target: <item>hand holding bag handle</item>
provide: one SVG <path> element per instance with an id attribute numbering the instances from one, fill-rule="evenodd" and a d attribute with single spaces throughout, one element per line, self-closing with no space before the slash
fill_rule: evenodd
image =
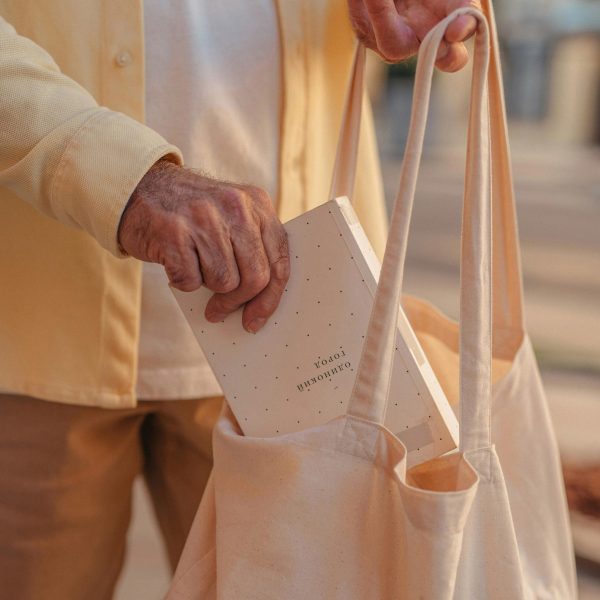
<path id="1" fill-rule="evenodd" d="M 489 89 L 489 106 L 491 125 L 491 138 L 493 229 L 493 315 L 494 345 L 507 347 L 505 335 L 511 336 L 513 352 L 520 343 L 524 329 L 521 264 L 507 128 L 498 38 L 495 23 L 492 0 L 482 0 L 483 12 L 488 21 L 490 44 L 490 63 L 487 76 Z M 344 110 L 332 179 L 330 197 L 348 196 L 351 200 L 355 176 L 361 115 L 365 61 L 365 50 L 361 43 L 357 43 Z"/>
<path id="2" fill-rule="evenodd" d="M 399 191 L 394 207 L 381 274 L 354 389 L 349 403 L 348 414 L 379 423 L 384 421 L 393 358 L 397 316 L 400 304 L 404 266 L 410 221 L 426 125 L 432 78 L 437 50 L 449 23 L 459 15 L 470 14 L 477 18 L 479 25 L 476 37 L 469 125 L 461 255 L 460 344 L 460 389 L 461 409 L 460 414 L 461 452 L 489 446 L 491 442 L 490 410 L 491 396 L 491 218 L 490 195 L 490 150 L 487 81 L 489 61 L 489 39 L 486 18 L 473 8 L 462 8 L 455 11 L 430 31 L 423 41 L 419 52 L 411 120 L 401 174 Z"/>

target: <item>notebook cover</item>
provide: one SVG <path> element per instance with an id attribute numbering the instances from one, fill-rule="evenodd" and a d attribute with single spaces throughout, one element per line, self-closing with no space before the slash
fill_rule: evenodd
<path id="1" fill-rule="evenodd" d="M 172 291 L 204 352 L 245 435 L 265 437 L 279 435 L 319 425 L 344 413 L 351 393 L 376 289 L 380 265 L 348 199 L 343 197 L 326 203 L 286 223 L 291 259 L 291 276 L 278 308 L 266 325 L 256 334 L 246 333 L 241 324 L 241 309 L 220 323 L 210 323 L 204 317 L 205 306 L 212 293 L 204 287 L 194 292 Z M 402 309 L 399 314 L 394 368 L 385 425 L 407 446 L 409 467 L 454 449 L 458 441 L 458 422 Z"/>

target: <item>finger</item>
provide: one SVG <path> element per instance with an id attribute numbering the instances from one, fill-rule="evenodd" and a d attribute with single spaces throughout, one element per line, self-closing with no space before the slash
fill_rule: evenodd
<path id="1" fill-rule="evenodd" d="M 445 37 L 446 40 L 451 43 L 459 42 L 463 42 L 470 38 L 474 34 L 477 29 L 477 20 L 473 17 L 469 15 L 461 15 L 452 21 L 446 30 Z"/>
<path id="2" fill-rule="evenodd" d="M 218 293 L 212 296 L 207 304 L 205 312 L 207 320 L 215 322 L 221 320 L 257 295 L 267 286 L 270 276 L 269 264 L 258 225 L 247 225 L 247 229 L 242 232 L 238 231 L 236 237 L 232 237 L 231 241 L 237 264 L 240 280 L 239 286 L 233 291 L 226 293 Z"/>
<path id="3" fill-rule="evenodd" d="M 281 223 L 277 219 L 273 219 L 269 225 L 263 229 L 263 242 L 270 266 L 270 277 L 269 282 L 265 289 L 249 302 L 245 306 L 242 317 L 242 323 L 248 331 L 255 333 L 262 327 L 277 308 L 289 279 L 290 271 L 290 261 L 287 234 Z"/>
<path id="4" fill-rule="evenodd" d="M 197 253 L 191 245 L 188 247 L 168 250 L 162 261 L 163 265 L 171 286 L 179 290 L 186 292 L 193 291 L 201 287 L 203 280 Z"/>
<path id="5" fill-rule="evenodd" d="M 456 43 L 448 44 L 444 42 L 445 46 L 441 46 L 436 65 L 441 70 L 447 72 L 454 72 L 459 70 L 467 64 L 469 57 L 467 49 L 463 43 Z"/>
<path id="6" fill-rule="evenodd" d="M 377 49 L 387 61 L 400 61 L 417 52 L 419 43 L 416 35 L 399 13 L 393 0 L 363 0 L 365 4 L 377 43 Z"/>
<path id="7" fill-rule="evenodd" d="M 461 15 L 452 21 L 446 30 L 445 38 L 449 43 L 463 42 L 470 38 L 474 34 L 477 29 L 478 23 L 476 18 L 470 15 Z M 475 0 L 449 0 L 447 7 L 447 15 L 458 8 L 465 7 L 472 7 L 481 10 L 481 5 L 479 1 Z"/>
<path id="8" fill-rule="evenodd" d="M 199 236 L 196 241 L 201 269 L 206 287 L 214 292 L 226 293 L 236 289 L 241 281 L 233 249 L 228 234 L 213 227 L 210 232 L 212 237 L 205 239 Z"/>
<path id="9" fill-rule="evenodd" d="M 348 0 L 349 16 L 357 38 L 364 46 L 377 52 L 377 44 L 374 32 L 371 26 L 370 19 L 363 0 Z"/>

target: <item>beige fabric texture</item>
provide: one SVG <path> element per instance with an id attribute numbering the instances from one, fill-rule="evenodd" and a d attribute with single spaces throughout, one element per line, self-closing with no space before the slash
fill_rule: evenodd
<path id="1" fill-rule="evenodd" d="M 0 273 L 4 284 L 0 296 L 0 389 L 4 391 L 65 403 L 120 408 L 135 406 L 141 294 L 141 264 L 134 259 L 119 259 L 116 237 L 120 215 L 134 187 L 155 160 L 166 153 L 181 161 L 180 152 L 144 123 L 144 45 L 142 0 L 0 0 Z M 281 106 L 278 213 L 283 222 L 321 202 L 327 193 L 335 152 L 336 135 L 342 114 L 346 79 L 351 66 L 353 38 L 345 0 L 273 0 L 281 32 L 280 64 L 283 89 Z M 355 207 L 373 247 L 382 256 L 387 226 L 372 118 L 367 112 L 361 138 Z M 222 106 L 222 120 L 229 119 L 227 106 Z"/>
<path id="2" fill-rule="evenodd" d="M 419 55 L 410 132 L 378 290 L 348 414 L 317 428 L 269 439 L 244 437 L 227 406 L 216 427 L 213 441 L 215 466 L 176 573 L 168 599 L 297 599 L 468 600 L 571 599 L 577 596 L 566 508 L 555 442 L 531 346 L 523 331 L 519 263 L 496 41 L 493 34 L 492 68 L 488 70 L 488 29 L 484 16 L 472 9 L 459 9 L 439 24 L 424 40 Z M 445 387 L 460 390 L 460 450 L 406 472 L 406 448 L 383 425 L 394 343 L 395 322 L 401 295 L 404 257 L 437 48 L 448 24 L 457 14 L 474 14 L 481 23 L 476 37 L 462 234 L 460 328 L 425 304 L 412 301 L 411 314 L 421 334 L 434 340 L 430 357 L 439 370 L 448 369 Z M 492 387 L 492 331 L 494 352 L 504 370 Z M 505 240 L 491 261 L 493 211 L 494 240 Z M 490 183 L 490 162 L 494 178 L 504 177 L 504 184 Z M 493 19 L 490 5 L 485 2 L 487 15 Z M 456 354 L 460 356 L 459 374 L 456 368 Z"/>

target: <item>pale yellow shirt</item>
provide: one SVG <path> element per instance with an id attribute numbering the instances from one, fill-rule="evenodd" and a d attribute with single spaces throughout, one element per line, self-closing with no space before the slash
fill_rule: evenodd
<path id="1" fill-rule="evenodd" d="M 144 0 L 146 78 L 146 123 L 181 149 L 187 165 L 220 179 L 255 184 L 264 188 L 275 198 L 278 180 L 280 99 L 280 43 L 276 10 L 272 0 L 229 0 L 225 3 L 208 0 Z M 141 317 L 137 394 L 140 399 L 194 398 L 212 396 L 222 393 L 220 387 L 167 286 L 167 278 L 161 265 L 145 264 L 143 268 Z"/>
<path id="2" fill-rule="evenodd" d="M 112 408 L 135 407 L 141 304 L 142 264 L 134 259 L 123 259 L 116 238 L 121 215 L 136 185 L 154 162 L 166 154 L 181 161 L 179 149 L 145 123 L 143 7 L 139 0 L 31 1 L 0 0 L 0 110 L 0 277 L 5 284 L 0 291 L 0 389 L 57 402 Z M 280 26 L 281 102 L 277 210 L 283 223 L 327 200 L 354 40 L 347 13 L 347 0 L 273 0 Z M 359 217 L 379 257 L 383 254 L 386 220 L 372 118 L 367 104 L 363 117 L 354 204 Z M 238 58 L 248 72 L 254 68 L 256 58 L 246 53 Z M 249 24 L 237 16 L 234 40 Z M 229 104 L 223 104 L 223 122 L 231 118 Z M 230 143 L 229 139 L 218 138 L 219 145 Z"/>

